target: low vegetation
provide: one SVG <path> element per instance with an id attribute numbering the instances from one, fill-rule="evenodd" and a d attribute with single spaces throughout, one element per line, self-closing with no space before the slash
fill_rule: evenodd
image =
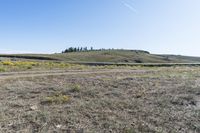
<path id="1" fill-rule="evenodd" d="M 148 67 L 112 66 L 82 66 L 81 70 L 79 65 L 50 62 L 9 61 L 1 62 L 2 71 L 7 71 L 8 76 L 0 76 L 0 127 L 0 132 L 42 132 L 109 132 L 132 133 L 136 132 L 149 133 L 187 132 L 196 133 L 200 132 L 200 127 L 199 123 L 200 117 L 200 93 L 199 89 L 200 85 L 200 67 L 194 67 L 178 66 L 170 67 Z M 9 72 L 9 71 L 20 70 L 33 71 L 29 75 L 21 73 L 20 77 Z M 67 72 L 55 74 L 49 72 L 55 69 L 63 70 L 63 67 Z M 38 76 L 32 76 L 40 70 L 45 70 L 47 69 L 51 70 Z M 31 66 L 31 69 L 27 69 L 27 66 Z"/>
<path id="2" fill-rule="evenodd" d="M 86 67 L 86 66 L 76 64 L 72 64 L 60 62 L 53 62 L 45 61 L 41 62 L 37 61 L 12 61 L 6 60 L 8 61 L 4 61 L 0 62 L 0 72 L 4 72 L 19 71 L 36 70 L 48 70 L 65 69 L 82 69 Z"/>
<path id="3" fill-rule="evenodd" d="M 8 60 L 0 62 L 0 72 L 10 72 L 31 71 L 35 71 L 58 70 L 83 70 L 92 69 L 96 70 L 101 69 L 113 69 L 117 68 L 120 69 L 129 68 L 134 69 L 139 67 L 141 66 L 134 66 L 124 65 L 120 66 L 114 65 L 99 65 L 101 66 L 96 65 L 92 66 L 85 64 L 85 65 L 69 63 L 61 62 L 43 61 L 13 61 Z"/>
<path id="4" fill-rule="evenodd" d="M 80 85 L 74 84 L 76 85 L 72 85 L 71 88 L 71 92 L 80 92 L 81 90 L 81 89 Z"/>
<path id="5" fill-rule="evenodd" d="M 57 95 L 49 96 L 45 97 L 41 102 L 41 104 L 62 104 L 68 102 L 70 99 L 70 97 L 66 95 L 60 94 L 55 94 Z"/>
<path id="6" fill-rule="evenodd" d="M 51 61 L 49 60 L 58 61 L 77 62 L 81 63 L 82 62 L 99 62 L 120 63 L 198 63 L 200 62 L 200 58 L 196 57 L 183 56 L 177 55 L 160 55 L 152 54 L 147 51 L 139 50 L 132 50 L 102 49 L 96 49 L 98 50 L 91 48 L 88 49 L 84 48 L 75 48 L 71 47 L 62 52 L 64 53 L 46 54 L 34 54 L 4 55 L 0 55 L 0 57 L 5 58 L 11 58 L 15 60 L 18 59 L 42 60 L 46 60 Z"/>
<path id="7" fill-rule="evenodd" d="M 193 133 L 200 132 L 199 122 L 200 117 L 199 113 L 200 109 L 199 88 L 200 81 L 199 77 L 200 73 L 200 68 L 196 66 L 171 66 L 165 67 L 145 66 L 141 65 L 135 66 L 125 65 L 95 65 L 91 66 L 72 63 L 68 63 L 60 61 L 48 61 L 6 58 L 1 58 L 0 67 L 0 109 L 0 132 L 91 132 L 120 132 L 124 133 L 143 132 L 154 133 L 181 132 L 189 132 Z M 90 57 L 99 52 L 103 52 L 109 58 L 114 56 L 120 53 L 105 51 L 92 51 L 86 52 Z M 136 54 L 145 56 L 150 53 L 142 53 L 140 52 Z M 101 56 L 94 57 L 99 60 Z M 75 52 L 69 52 L 70 56 Z M 82 52 L 76 53 L 82 56 Z"/>

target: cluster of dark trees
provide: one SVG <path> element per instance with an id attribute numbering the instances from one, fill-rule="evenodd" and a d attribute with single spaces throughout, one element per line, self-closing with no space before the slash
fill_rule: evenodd
<path id="1" fill-rule="evenodd" d="M 63 53 L 76 52 L 82 52 L 89 51 L 93 51 L 93 47 L 89 48 L 87 47 L 70 47 L 61 52 Z"/>
<path id="2" fill-rule="evenodd" d="M 64 53 L 77 52 L 81 52 L 94 51 L 99 51 L 108 50 L 112 50 L 110 49 L 103 49 L 105 48 L 97 49 L 92 48 L 94 47 L 87 48 L 89 47 L 70 47 L 61 52 Z"/>
<path id="3" fill-rule="evenodd" d="M 114 48 L 110 49 L 104 49 L 106 48 L 97 49 L 92 48 L 94 47 L 87 48 L 89 47 L 70 47 L 61 52 L 64 53 L 79 52 L 83 52 L 94 51 L 98 51 L 113 50 L 125 50 L 123 49 L 112 49 Z M 128 50 L 130 51 L 138 53 L 143 53 L 150 54 L 148 51 L 140 50 Z"/>

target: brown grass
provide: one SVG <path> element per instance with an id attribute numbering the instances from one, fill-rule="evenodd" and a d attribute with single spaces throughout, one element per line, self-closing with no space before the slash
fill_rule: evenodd
<path id="1" fill-rule="evenodd" d="M 194 133 L 200 132 L 200 88 L 200 80 L 199 76 L 200 72 L 198 67 L 170 67 L 168 68 L 138 68 L 134 71 L 127 71 L 120 71 L 121 69 L 107 73 L 87 73 L 79 75 L 52 75 L 37 77 L 1 79 L 0 82 L 0 132 L 40 132 L 44 133 L 49 132 L 116 132 L 124 133 L 143 132 L 161 133 L 176 132 L 189 132 Z"/>

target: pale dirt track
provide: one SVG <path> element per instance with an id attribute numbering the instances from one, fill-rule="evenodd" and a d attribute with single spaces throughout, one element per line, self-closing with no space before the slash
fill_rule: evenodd
<path id="1" fill-rule="evenodd" d="M 50 76 L 69 75 L 92 74 L 96 74 L 113 73 L 131 73 L 129 72 L 140 73 L 147 72 L 147 70 L 127 70 L 119 69 L 116 69 L 112 70 L 71 70 L 67 71 L 61 70 L 57 70 L 41 71 L 31 71 L 15 72 L 8 72 L 0 73 L 0 79 L 15 78 L 32 77 Z"/>

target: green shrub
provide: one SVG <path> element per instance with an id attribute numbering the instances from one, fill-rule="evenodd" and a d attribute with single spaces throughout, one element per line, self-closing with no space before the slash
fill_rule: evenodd
<path id="1" fill-rule="evenodd" d="M 71 89 L 72 92 L 80 92 L 80 88 L 81 89 L 80 85 L 73 85 Z"/>

